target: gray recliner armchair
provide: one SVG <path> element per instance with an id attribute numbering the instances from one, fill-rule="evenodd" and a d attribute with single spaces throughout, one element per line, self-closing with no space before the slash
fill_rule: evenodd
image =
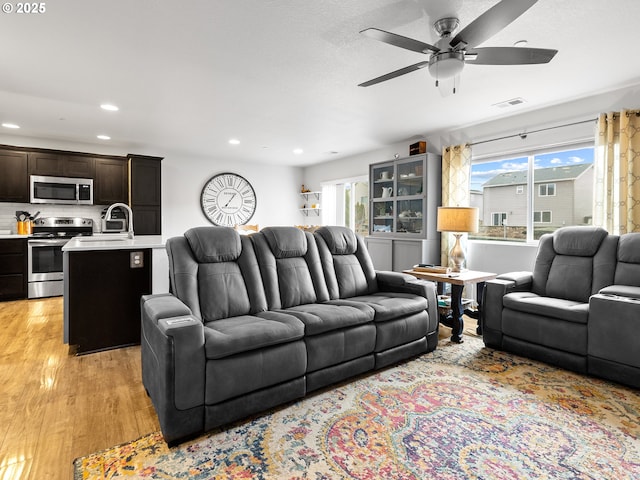
<path id="1" fill-rule="evenodd" d="M 493 348 L 509 351 L 582 373 L 588 373 L 588 343 L 589 301 L 591 296 L 613 283 L 616 269 L 616 255 L 619 237 L 608 234 L 606 230 L 596 227 L 566 227 L 541 237 L 533 272 L 518 272 L 502 275 L 486 284 L 485 291 L 483 330 L 483 338 L 486 345 Z"/>

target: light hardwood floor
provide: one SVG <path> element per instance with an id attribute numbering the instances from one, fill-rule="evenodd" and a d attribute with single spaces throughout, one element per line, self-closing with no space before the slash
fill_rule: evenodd
<path id="1" fill-rule="evenodd" d="M 63 306 L 61 297 L 47 299 L 0 302 L 0 386 L 0 480 L 34 479 L 72 479 L 73 459 L 135 439 L 160 429 L 156 414 L 142 386 L 140 364 L 140 347 L 131 347 L 78 356 L 71 355 L 68 346 L 63 343 Z M 465 319 L 465 334 L 475 334 L 475 320 Z M 440 338 L 449 338 L 451 329 L 441 326 Z"/>
<path id="2" fill-rule="evenodd" d="M 63 312 L 62 298 L 0 302 L 0 464 L 0 479 L 73 479 L 72 463 L 74 459 L 139 437 L 159 429 L 157 417 L 141 383 L 140 347 L 131 347 L 80 356 L 70 355 L 68 346 L 63 343 Z"/>

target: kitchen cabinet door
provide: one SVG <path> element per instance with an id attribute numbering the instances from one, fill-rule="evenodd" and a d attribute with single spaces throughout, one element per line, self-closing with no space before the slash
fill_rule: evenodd
<path id="1" fill-rule="evenodd" d="M 58 176 L 80 178 L 94 178 L 94 159 L 89 156 L 68 154 L 64 152 L 57 153 L 39 152 L 29 152 L 29 175 L 54 176 Z"/>
<path id="2" fill-rule="evenodd" d="M 0 239 L 0 300 L 19 299 L 27 298 L 27 239 Z"/>
<path id="3" fill-rule="evenodd" d="M 26 153 L 7 150 L 0 150 L 0 164 L 2 167 L 2 175 L 0 175 L 0 201 L 5 202 L 28 203 L 29 197 L 28 157 Z"/>
<path id="4" fill-rule="evenodd" d="M 141 235 L 161 235 L 161 158 L 133 155 L 129 155 L 131 178 L 130 177 L 131 207 L 133 212 L 135 233 Z"/>
<path id="5" fill-rule="evenodd" d="M 101 205 L 108 205 L 119 202 L 128 203 L 128 170 L 126 160 L 98 158 L 95 158 L 95 165 L 94 198 L 94 204 Z"/>

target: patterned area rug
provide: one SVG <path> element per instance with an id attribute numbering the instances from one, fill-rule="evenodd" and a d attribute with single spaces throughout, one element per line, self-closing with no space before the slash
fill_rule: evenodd
<path id="1" fill-rule="evenodd" d="M 521 478 L 602 479 L 640 479 L 640 392 L 483 347 L 481 339 L 467 336 L 464 345 L 442 341 L 436 351 L 389 369 L 334 387 L 272 412 L 169 449 L 158 432 L 75 461 L 75 479 L 151 478 L 230 479 L 305 479 L 322 480 L 345 479 L 517 479 Z"/>

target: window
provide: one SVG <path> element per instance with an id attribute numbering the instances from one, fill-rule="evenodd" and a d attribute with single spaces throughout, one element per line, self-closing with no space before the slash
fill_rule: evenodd
<path id="1" fill-rule="evenodd" d="M 368 235 L 369 223 L 369 213 L 368 209 L 369 201 L 369 186 L 368 181 L 364 182 L 344 183 L 345 225 L 355 231 L 355 233 L 365 236 Z"/>
<path id="2" fill-rule="evenodd" d="M 536 211 L 535 210 L 533 219 L 534 223 L 551 223 L 551 211 Z"/>
<path id="3" fill-rule="evenodd" d="M 556 186 L 553 182 L 548 184 L 540 184 L 538 187 L 538 194 L 540 197 L 547 196 L 555 196 Z"/>
<path id="4" fill-rule="evenodd" d="M 500 240 L 523 242 L 532 241 L 563 226 L 588 224 L 592 218 L 594 145 L 582 144 L 566 150 L 550 149 L 530 152 L 517 156 L 486 157 L 482 159 L 473 159 L 471 171 L 471 189 L 473 205 L 479 207 L 480 227 L 478 233 L 471 235 L 471 239 Z"/>
<path id="5" fill-rule="evenodd" d="M 491 225 L 494 226 L 501 226 L 506 225 L 507 214 L 505 213 L 493 213 L 492 216 L 492 221 Z"/>
<path id="6" fill-rule="evenodd" d="M 359 177 L 353 179 L 333 181 L 324 183 L 322 187 L 322 224 L 327 225 L 342 225 L 350 228 L 360 235 L 368 235 L 369 221 L 369 193 L 368 180 L 363 180 Z"/>

